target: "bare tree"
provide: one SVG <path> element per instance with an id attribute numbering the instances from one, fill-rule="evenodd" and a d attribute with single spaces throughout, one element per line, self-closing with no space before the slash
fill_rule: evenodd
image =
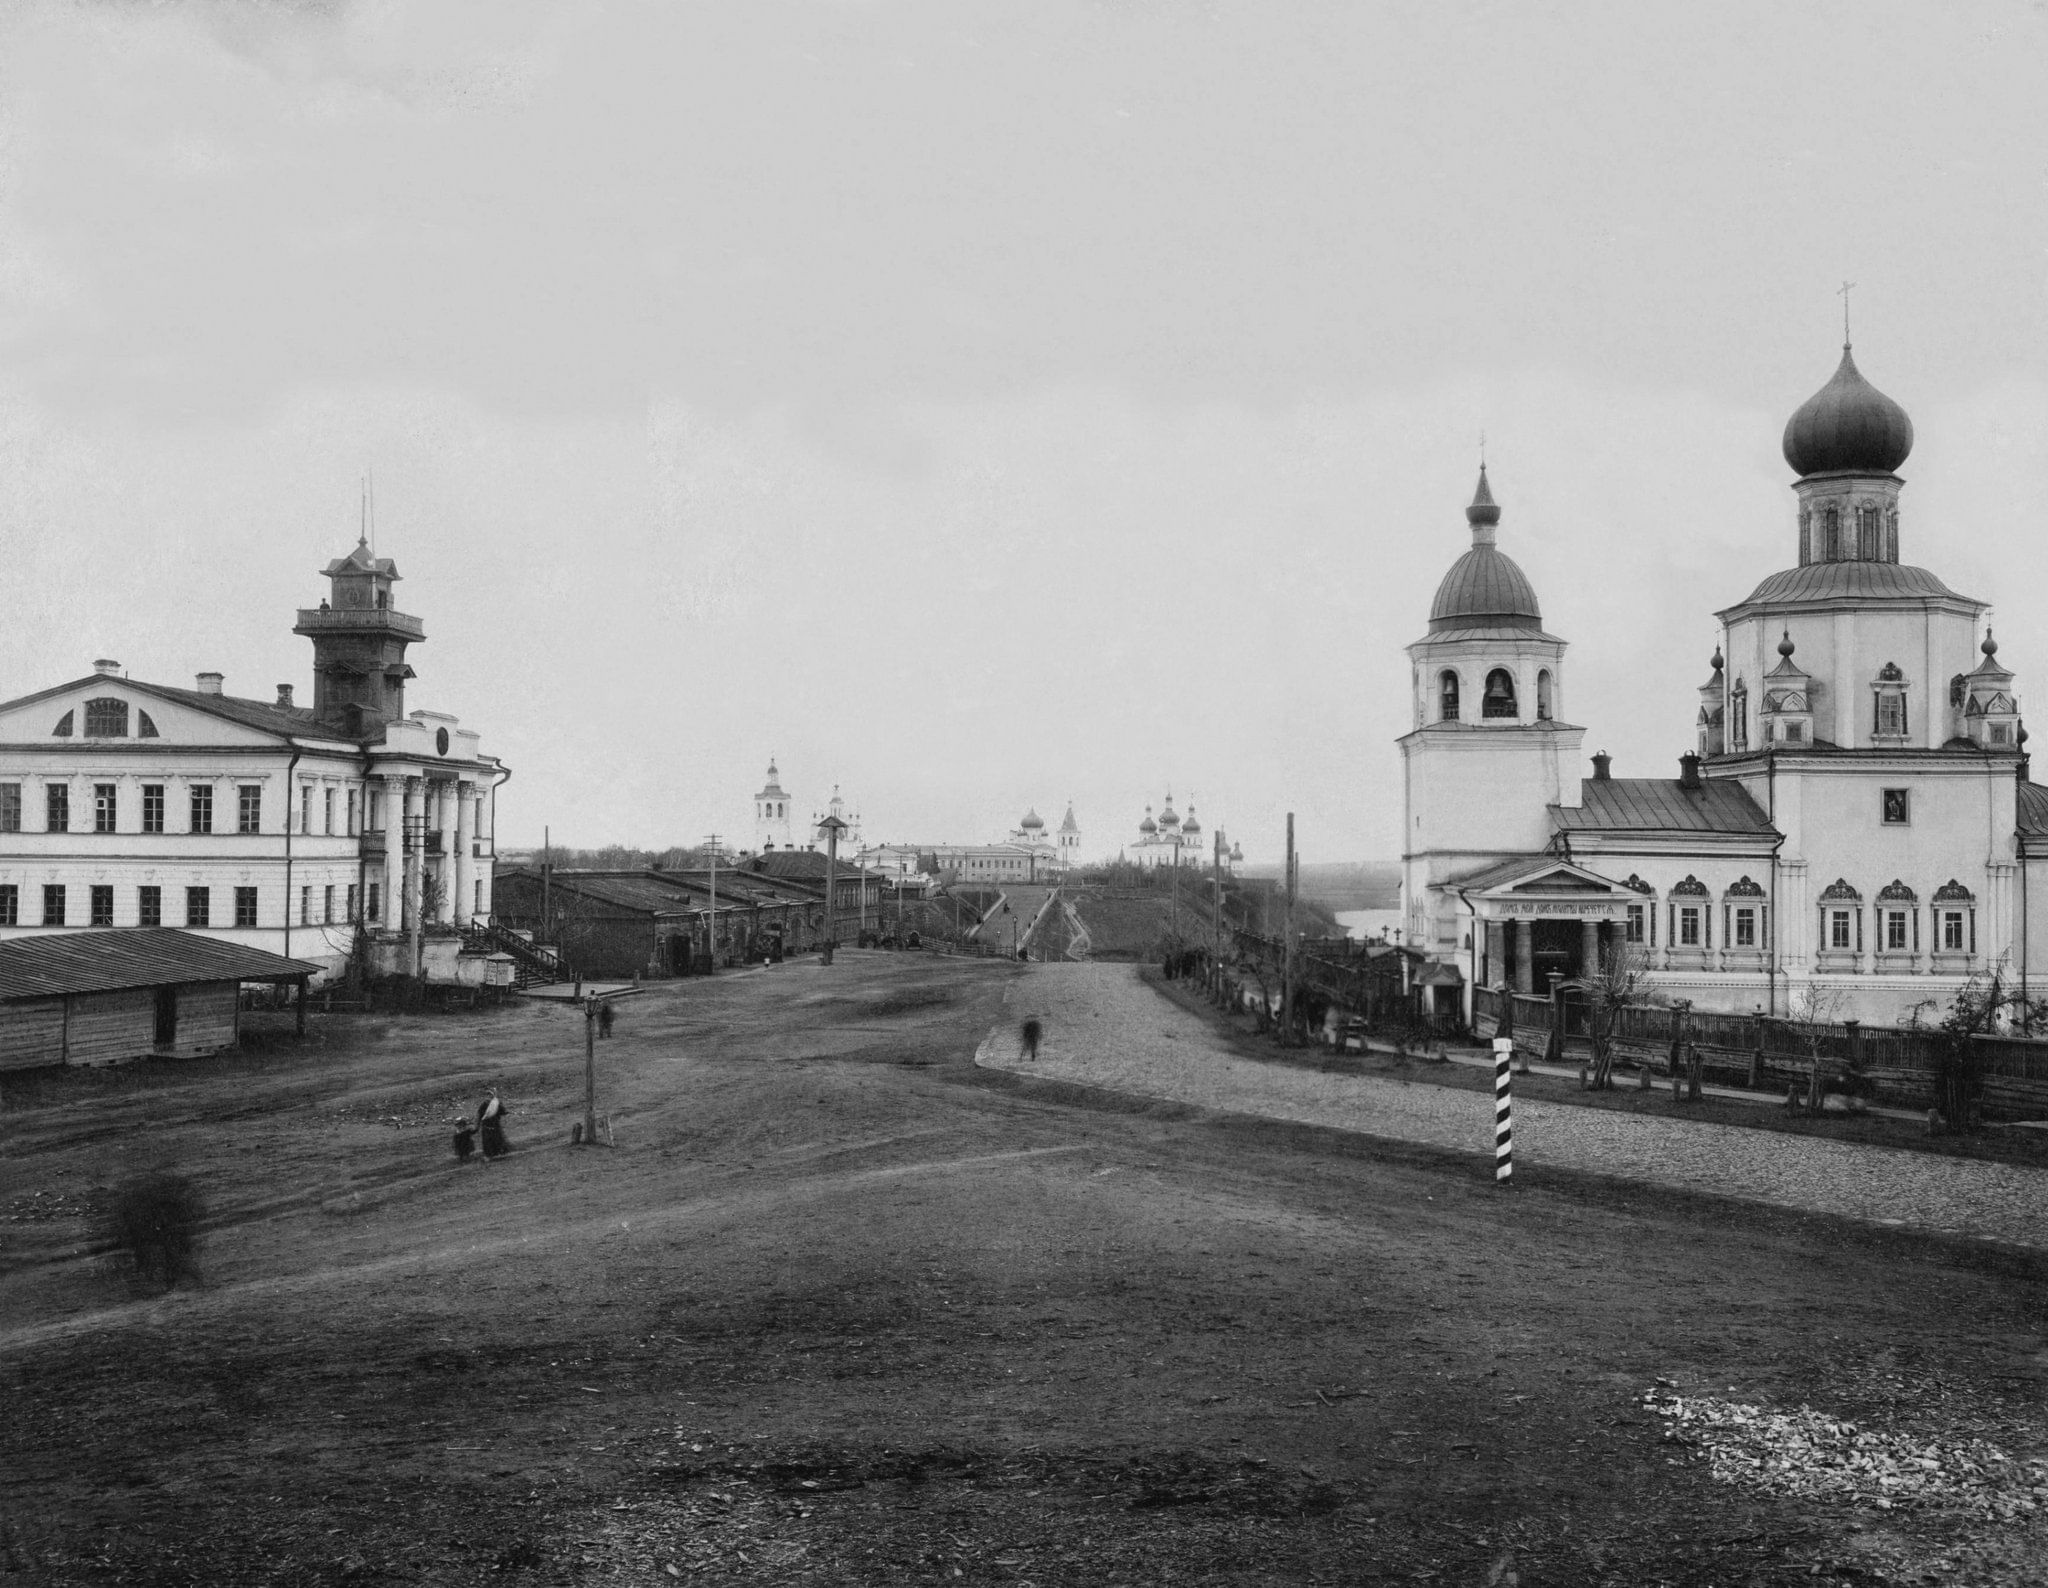
<path id="1" fill-rule="evenodd" d="M 1597 970 L 1576 983 L 1586 998 L 1586 1019 L 1592 1059 L 1588 1089 L 1611 1089 L 1615 1034 L 1626 1007 L 1662 1004 L 1666 1000 L 1651 978 L 1650 960 L 1640 944 L 1620 943 L 1602 961 Z"/>
<path id="2" fill-rule="evenodd" d="M 1809 1063 L 1808 1107 L 1818 1110 L 1823 1096 L 1823 1065 L 1828 1047 L 1840 1025 L 1842 1012 L 1846 1006 L 1847 992 L 1841 987 L 1809 980 L 1800 984 L 1790 999 L 1786 1024 L 1806 1051 Z"/>

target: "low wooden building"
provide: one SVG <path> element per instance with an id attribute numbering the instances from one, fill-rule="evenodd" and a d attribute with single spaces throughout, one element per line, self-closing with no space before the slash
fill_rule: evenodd
<path id="1" fill-rule="evenodd" d="M 495 919 L 500 926 L 533 932 L 537 940 L 554 948 L 577 975 L 600 977 L 689 975 L 719 964 L 740 964 L 764 954 L 799 952 L 816 945 L 823 925 L 822 894 L 741 868 L 720 868 L 715 880 L 716 929 L 712 920 L 713 878 L 704 870 L 681 872 L 583 870 L 512 868 L 498 871 L 494 883 Z"/>
<path id="2" fill-rule="evenodd" d="M 175 929 L 113 929 L 0 941 L 0 1070 L 64 1064 L 103 1064 L 150 1056 L 196 1057 L 235 1045 L 239 1036 L 239 989 L 244 982 L 298 985 L 302 1001 L 307 978 L 322 973 L 318 965 Z"/>

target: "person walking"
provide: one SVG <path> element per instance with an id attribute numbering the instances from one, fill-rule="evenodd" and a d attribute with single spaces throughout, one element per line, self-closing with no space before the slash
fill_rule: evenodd
<path id="1" fill-rule="evenodd" d="M 1028 1061 L 1035 1061 L 1038 1057 L 1040 1044 L 1042 1039 L 1042 1023 L 1037 1017 L 1031 1017 L 1022 1022 L 1020 1056 Z"/>
<path id="2" fill-rule="evenodd" d="M 615 1019 L 615 1010 L 609 1000 L 600 1002 L 597 1018 L 599 1037 L 608 1039 L 612 1036 Z"/>
<path id="3" fill-rule="evenodd" d="M 509 1152 L 509 1144 L 505 1135 L 503 1122 L 508 1112 L 494 1089 L 477 1111 L 477 1124 L 483 1156 L 487 1161 Z"/>

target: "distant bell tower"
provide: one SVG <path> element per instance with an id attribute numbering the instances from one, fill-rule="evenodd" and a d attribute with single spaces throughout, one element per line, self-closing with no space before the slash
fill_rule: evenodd
<path id="1" fill-rule="evenodd" d="M 755 833 L 756 849 L 763 852 L 777 848 L 792 848 L 789 797 L 780 785 L 777 766 L 771 756 L 764 787 L 755 795 Z"/>
<path id="2" fill-rule="evenodd" d="M 426 639 L 422 622 L 393 608 L 391 587 L 400 577 L 392 560 L 375 557 L 361 539 L 353 551 L 322 570 L 330 582 L 330 596 L 316 609 L 300 609 L 294 632 L 312 639 L 314 650 L 314 717 L 320 724 L 351 736 L 375 735 L 383 723 L 405 717 L 404 682 L 416 675 L 405 659 L 408 645 Z"/>

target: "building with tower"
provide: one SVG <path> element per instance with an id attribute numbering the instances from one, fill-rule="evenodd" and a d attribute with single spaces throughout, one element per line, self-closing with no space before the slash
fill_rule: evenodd
<path id="1" fill-rule="evenodd" d="M 2048 792 L 2029 781 L 2013 675 L 1999 664 L 1984 601 L 1955 592 L 1934 572 L 1902 562 L 1901 468 L 1914 441 L 1906 412 L 1863 378 L 1846 343 L 1835 375 L 1791 417 L 1782 440 L 1796 499 L 1791 563 L 1715 614 L 1720 635 L 1676 778 L 1616 778 L 1604 754 L 1578 775 L 1583 729 L 1563 722 L 1563 641 L 1543 631 L 1534 589 L 1495 542 L 1500 516 L 1484 472 L 1468 516 L 1474 543 L 1445 576 L 1412 657 L 1413 728 L 1401 738 L 1404 797 L 1403 906 L 1407 941 L 1434 960 L 1433 995 L 1444 1005 L 1480 986 L 1537 992 L 1628 951 L 1669 994 L 1708 1009 L 1785 1014 L 1811 1007 L 1815 990 L 1844 1017 L 1889 1024 L 1948 1001 L 1972 978 L 1996 973 L 2027 986 L 2040 978 L 2042 957 L 2031 950 L 2030 897 L 2048 884 Z"/>
<path id="2" fill-rule="evenodd" d="M 363 932 L 408 946 L 414 934 L 448 937 L 491 914 L 495 789 L 509 774 L 454 715 L 406 708 L 409 647 L 426 639 L 421 621 L 394 608 L 397 568 L 361 544 L 323 569 L 330 591 L 317 608 L 298 611 L 294 632 L 313 641 L 313 704 L 300 706 L 289 683 L 266 700 L 228 695 L 221 673 L 199 673 L 192 689 L 136 681 L 113 660 L 96 661 L 92 674 L 0 704 L 0 937 L 125 927 L 181 927 L 340 970 Z"/>

